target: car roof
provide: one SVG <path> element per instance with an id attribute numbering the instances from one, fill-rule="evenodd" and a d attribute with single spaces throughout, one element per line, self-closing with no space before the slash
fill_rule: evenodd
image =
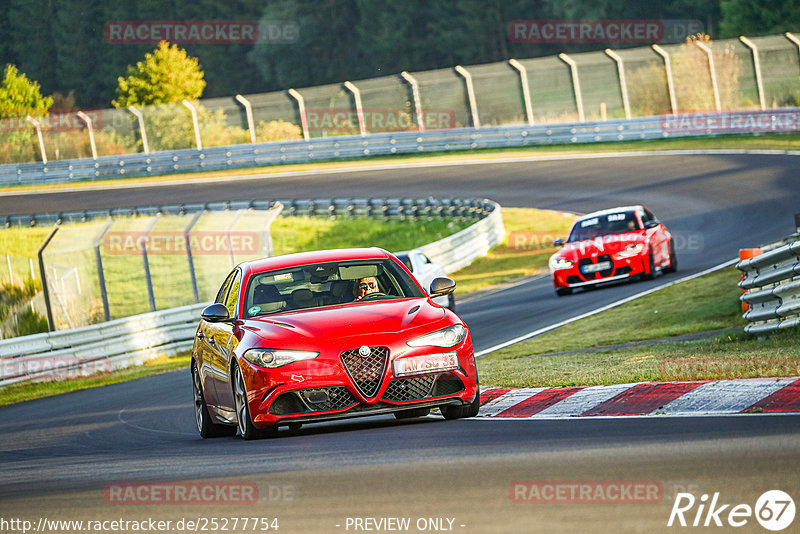
<path id="1" fill-rule="evenodd" d="M 353 248 L 321 250 L 288 254 L 276 256 L 240 263 L 243 269 L 254 273 L 316 263 L 370 259 L 382 259 L 390 257 L 388 252 L 380 248 L 373 247 L 369 248 Z"/>
<path id="2" fill-rule="evenodd" d="M 641 205 L 633 205 L 629 206 L 622 206 L 614 208 L 610 208 L 597 211 L 581 216 L 578 220 L 581 220 L 593 217 L 614 213 L 633 211 L 643 210 L 645 208 Z"/>

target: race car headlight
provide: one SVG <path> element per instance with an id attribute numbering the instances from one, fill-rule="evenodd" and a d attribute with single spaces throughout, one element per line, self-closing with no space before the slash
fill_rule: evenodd
<path id="1" fill-rule="evenodd" d="M 458 324 L 427 334 L 423 335 L 407 341 L 407 345 L 414 347 L 436 346 L 437 347 L 452 347 L 460 343 L 465 338 L 467 331 L 464 326 Z"/>
<path id="2" fill-rule="evenodd" d="M 319 355 L 319 352 L 304 351 L 265 349 L 257 348 L 259 349 L 251 349 L 245 352 L 244 357 L 246 360 L 258 366 L 266 368 L 274 368 L 286 365 L 294 362 L 313 359 Z"/>
<path id="3" fill-rule="evenodd" d="M 567 269 L 572 267 L 574 263 L 573 261 L 558 257 L 552 257 L 550 261 L 550 268 L 553 270 L 563 269 Z"/>
<path id="4" fill-rule="evenodd" d="M 640 254 L 644 248 L 644 244 L 639 243 L 628 246 L 624 249 L 616 254 L 615 253 L 615 258 L 621 259 L 631 257 Z"/>

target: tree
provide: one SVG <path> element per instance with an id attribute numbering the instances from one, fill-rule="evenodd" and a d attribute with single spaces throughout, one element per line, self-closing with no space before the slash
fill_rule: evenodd
<path id="1" fill-rule="evenodd" d="M 0 86 L 0 118 L 4 119 L 24 117 L 28 115 L 35 116 L 46 116 L 53 103 L 53 98 L 41 96 L 39 83 L 28 79 L 24 73 L 19 73 L 17 67 L 9 64 L 5 69 L 3 80 Z"/>
<path id="2" fill-rule="evenodd" d="M 162 41 L 154 51 L 145 55 L 144 61 L 140 61 L 134 66 L 128 66 L 127 78 L 118 77 L 117 99 L 112 102 L 115 107 L 120 108 L 132 105 L 147 105 L 179 102 L 184 99 L 195 100 L 201 96 L 206 84 L 203 72 L 196 58 L 189 57 L 186 51 L 173 44 Z"/>
<path id="3" fill-rule="evenodd" d="M 721 4 L 722 18 L 720 23 L 723 36 L 730 37 L 741 35 L 749 36 L 782 33 L 786 31 L 794 31 L 800 24 L 800 9 L 796 1 L 774 0 L 723 0 Z"/>

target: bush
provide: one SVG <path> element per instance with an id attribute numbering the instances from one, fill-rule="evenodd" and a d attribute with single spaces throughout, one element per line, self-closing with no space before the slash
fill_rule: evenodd
<path id="1" fill-rule="evenodd" d="M 301 127 L 289 122 L 279 120 L 275 121 L 262 121 L 257 124 L 256 129 L 256 138 L 258 142 L 280 141 L 287 140 L 302 139 L 302 131 Z"/>

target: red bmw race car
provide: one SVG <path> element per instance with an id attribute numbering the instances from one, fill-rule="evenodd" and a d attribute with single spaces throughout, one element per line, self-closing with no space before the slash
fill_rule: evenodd
<path id="1" fill-rule="evenodd" d="M 445 277 L 433 279 L 428 295 L 401 262 L 381 248 L 329 250 L 285 255 L 240 264 L 228 275 L 214 302 L 203 311 L 194 343 L 191 364 L 197 427 L 202 437 L 239 434 L 247 440 L 274 434 L 280 425 L 296 428 L 305 423 L 390 413 L 399 419 L 427 415 L 432 408 L 439 408 L 446 419 L 476 416 L 479 408 L 478 380 L 469 329 L 455 313 L 433 302 L 432 298 L 452 293 L 456 283 Z"/>
<path id="2" fill-rule="evenodd" d="M 555 290 L 558 296 L 570 294 L 572 289 L 634 278 L 652 279 L 658 271 L 673 272 L 677 270 L 677 259 L 672 236 L 666 228 L 649 210 L 642 206 L 628 206 L 599 211 L 581 217 L 573 225 L 567 239 L 557 239 L 553 244 L 564 247 L 550 258 L 549 265 Z"/>

